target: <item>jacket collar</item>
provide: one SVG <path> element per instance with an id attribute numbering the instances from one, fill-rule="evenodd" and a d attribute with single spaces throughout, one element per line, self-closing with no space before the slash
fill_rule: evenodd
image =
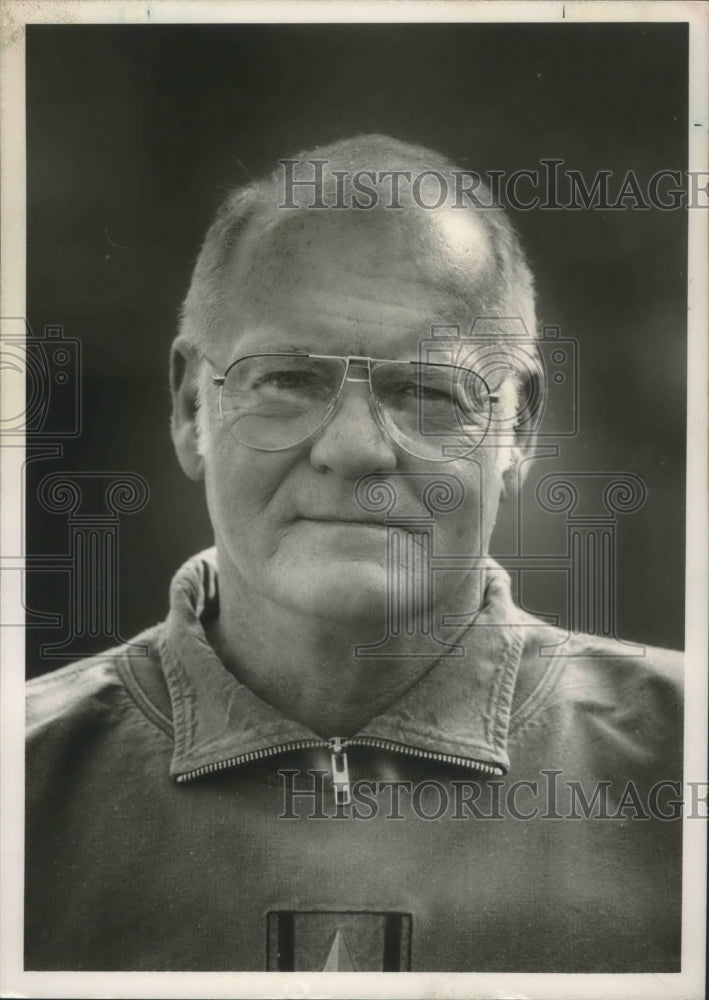
<path id="1" fill-rule="evenodd" d="M 519 624 L 507 573 L 491 560 L 486 571 L 485 604 L 463 638 L 465 656 L 444 656 L 417 684 L 351 738 L 387 740 L 418 751 L 447 755 L 484 763 L 503 773 L 510 767 L 506 746 L 510 712 L 523 642 L 523 630 L 509 625 Z M 165 675 L 172 703 L 175 738 L 170 774 L 176 777 L 204 773 L 219 765 L 295 743 L 325 745 L 321 737 L 299 723 L 281 715 L 228 672 L 205 637 L 202 621 L 216 612 L 218 596 L 216 554 L 212 548 L 192 558 L 178 572 L 172 581 L 170 606 L 161 649 Z"/>

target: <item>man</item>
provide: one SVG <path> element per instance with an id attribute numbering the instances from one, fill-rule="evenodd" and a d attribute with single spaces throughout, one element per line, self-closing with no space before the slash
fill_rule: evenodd
<path id="1" fill-rule="evenodd" d="M 507 576 L 487 555 L 501 495 L 514 489 L 534 437 L 528 383 L 536 377 L 517 335 L 536 332 L 531 274 L 513 230 L 499 210 L 485 211 L 461 192 L 454 166 L 436 153 L 372 135 L 303 154 L 275 174 L 226 198 L 198 258 L 172 354 L 173 439 L 186 475 L 204 482 L 216 547 L 186 563 L 173 580 L 168 620 L 133 640 L 147 655 L 119 649 L 30 683 L 25 967 L 29 969 L 548 971 L 675 971 L 680 960 L 681 844 L 677 805 L 681 754 L 680 657 L 658 649 L 636 657 L 614 640 L 561 634 L 514 607 Z M 431 545 L 446 565 L 431 573 Z M 376 196 L 362 194 L 363 169 Z"/>

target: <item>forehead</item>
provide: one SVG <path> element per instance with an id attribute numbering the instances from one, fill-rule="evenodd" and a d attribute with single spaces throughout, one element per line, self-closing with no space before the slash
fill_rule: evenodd
<path id="1" fill-rule="evenodd" d="M 252 350 L 298 347 L 321 353 L 416 358 L 420 342 L 431 337 L 432 326 L 459 326 L 466 331 L 474 318 L 492 308 L 496 289 L 493 255 L 485 226 L 472 213 L 449 210 L 424 214 L 414 212 L 380 211 L 375 214 L 364 211 L 291 212 L 280 217 L 244 240 L 225 274 L 220 349 L 228 360 Z"/>

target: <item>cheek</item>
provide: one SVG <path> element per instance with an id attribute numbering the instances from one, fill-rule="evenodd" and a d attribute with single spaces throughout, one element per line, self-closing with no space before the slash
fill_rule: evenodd
<path id="1" fill-rule="evenodd" d="M 272 520 L 271 506 L 277 493 L 282 489 L 289 470 L 289 461 L 280 454 L 260 452 L 240 446 L 235 446 L 229 442 L 228 446 L 215 447 L 205 460 L 205 486 L 207 503 L 214 531 L 223 538 L 238 538 L 245 549 L 250 547 Z"/>
<path id="2" fill-rule="evenodd" d="M 481 544 L 486 545 L 496 519 L 500 495 L 500 478 L 497 468 L 499 461 L 498 449 L 491 450 L 473 459 L 458 463 L 453 474 L 462 488 L 464 495 L 462 504 L 454 513 L 441 520 L 450 522 L 445 530 L 449 537 L 461 546 L 460 551 L 478 551 Z"/>

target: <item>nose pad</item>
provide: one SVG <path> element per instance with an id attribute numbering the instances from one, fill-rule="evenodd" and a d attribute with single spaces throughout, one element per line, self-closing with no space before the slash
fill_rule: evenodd
<path id="1" fill-rule="evenodd" d="M 310 454 L 311 464 L 319 471 L 330 469 L 348 478 L 361 476 L 374 472 L 388 472 L 394 469 L 397 461 L 394 444 L 379 420 L 369 388 L 369 379 L 356 373 L 355 377 L 349 377 L 349 372 L 339 399 L 333 411 L 314 439 Z"/>

